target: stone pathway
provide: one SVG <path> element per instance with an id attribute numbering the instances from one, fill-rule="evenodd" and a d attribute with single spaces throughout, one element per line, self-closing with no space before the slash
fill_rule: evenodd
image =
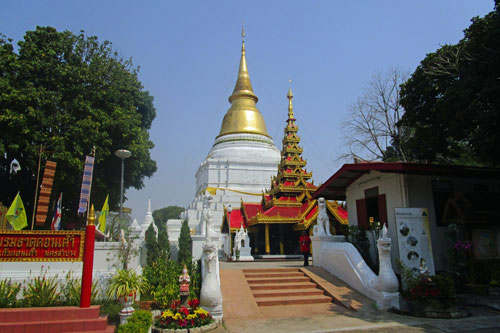
<path id="1" fill-rule="evenodd" d="M 372 301 L 352 290 L 346 285 L 320 268 L 312 266 L 300 269 L 323 289 L 326 295 L 330 295 L 347 306 L 343 306 L 334 303 L 263 306 L 258 306 L 251 289 L 245 278 L 244 269 L 295 268 L 301 268 L 301 261 L 265 262 L 231 263 L 221 262 L 221 286 L 224 302 L 224 325 L 218 328 L 215 332 L 317 332 L 403 332 L 500 332 L 500 312 L 485 309 L 473 308 L 467 308 L 471 313 L 470 317 L 459 319 L 434 319 L 411 317 L 377 310 L 374 306 Z"/>

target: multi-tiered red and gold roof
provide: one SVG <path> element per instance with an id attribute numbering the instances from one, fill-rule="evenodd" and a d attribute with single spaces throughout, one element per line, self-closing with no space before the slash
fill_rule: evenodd
<path id="1" fill-rule="evenodd" d="M 312 172 L 308 172 L 305 168 L 307 162 L 302 157 L 303 149 L 299 146 L 301 138 L 297 135 L 298 129 L 294 115 L 292 99 L 293 95 L 290 88 L 287 95 L 289 101 L 287 125 L 284 130 L 283 147 L 281 153 L 281 159 L 276 176 L 272 178 L 270 190 L 264 194 L 261 203 L 247 203 L 241 202 L 241 210 L 233 210 L 229 215 L 226 210 L 224 218 L 223 229 L 227 228 L 232 231 L 239 230 L 242 223 L 244 228 L 251 227 L 261 224 L 294 224 L 294 230 L 301 230 L 308 229 L 312 222 L 316 220 L 318 213 L 318 206 L 312 196 L 317 188 L 312 181 Z M 340 223 L 347 224 L 347 212 L 336 202 L 327 202 L 327 207 L 330 212 Z M 229 216 L 230 225 L 227 223 Z"/>

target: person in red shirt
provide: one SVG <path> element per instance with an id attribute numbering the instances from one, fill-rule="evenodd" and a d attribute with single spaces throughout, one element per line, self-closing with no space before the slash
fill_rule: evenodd
<path id="1" fill-rule="evenodd" d="M 300 246 L 300 250 L 304 257 L 304 266 L 308 266 L 309 265 L 308 261 L 310 250 L 311 239 L 310 238 L 307 234 L 305 230 L 304 230 L 302 235 L 300 236 L 299 241 Z"/>

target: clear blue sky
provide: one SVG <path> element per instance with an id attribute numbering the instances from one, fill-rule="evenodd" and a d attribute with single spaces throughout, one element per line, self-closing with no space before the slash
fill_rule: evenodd
<path id="1" fill-rule="evenodd" d="M 3 0 L 0 12 L 0 32 L 18 42 L 27 30 L 33 30 L 38 25 L 96 35 L 101 41 L 109 40 L 124 57 L 132 57 L 134 64 L 141 67 L 139 77 L 145 88 L 154 96 L 157 115 L 149 135 L 155 144 L 151 157 L 158 162 L 158 172 L 146 181 L 143 190 L 128 189 L 126 206 L 133 208 L 133 216 L 142 222 L 150 196 L 153 209 L 172 205 L 187 206 L 194 197 L 195 185 L 194 174 L 210 149 L 219 131 L 222 119 L 229 106 L 227 99 L 234 86 L 240 56 L 241 24 L 245 23 L 247 58 L 253 88 L 259 99 L 258 106 L 264 117 L 269 132 L 280 149 L 287 108 L 286 95 L 291 78 L 294 95 L 294 107 L 305 157 L 316 184 L 325 181 L 343 163 L 337 159 L 341 149 L 340 121 L 349 116 L 348 107 L 362 94 L 362 89 L 373 74 L 393 66 L 413 71 L 426 54 L 434 51 L 441 45 L 459 41 L 472 17 L 485 15 L 493 9 L 493 0 L 438 0 L 403 1 L 397 0 L 358 1 L 147 1 L 39 1 Z"/>

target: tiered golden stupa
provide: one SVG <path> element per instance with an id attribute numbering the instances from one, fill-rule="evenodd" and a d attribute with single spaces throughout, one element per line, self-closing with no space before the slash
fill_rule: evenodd
<path id="1" fill-rule="evenodd" d="M 318 189 L 311 180 L 313 174 L 305 169 L 307 161 L 302 158 L 303 149 L 299 146 L 301 138 L 297 135 L 298 129 L 294 115 L 292 99 L 293 95 L 290 88 L 287 95 L 289 101 L 287 125 L 284 130 L 284 137 L 282 141 L 281 159 L 276 176 L 272 177 L 270 190 L 263 194 L 261 203 L 246 203 L 242 202 L 240 210 L 232 210 L 230 217 L 225 210 L 222 232 L 235 232 L 240 228 L 241 224 L 248 229 L 254 254 L 292 254 L 299 253 L 298 242 L 300 231 L 305 230 L 310 230 L 318 215 L 317 201 L 312 199 L 312 194 Z M 341 224 L 347 224 L 347 212 L 336 202 L 327 202 L 327 208 L 331 218 L 331 232 L 335 234 L 335 229 Z"/>

